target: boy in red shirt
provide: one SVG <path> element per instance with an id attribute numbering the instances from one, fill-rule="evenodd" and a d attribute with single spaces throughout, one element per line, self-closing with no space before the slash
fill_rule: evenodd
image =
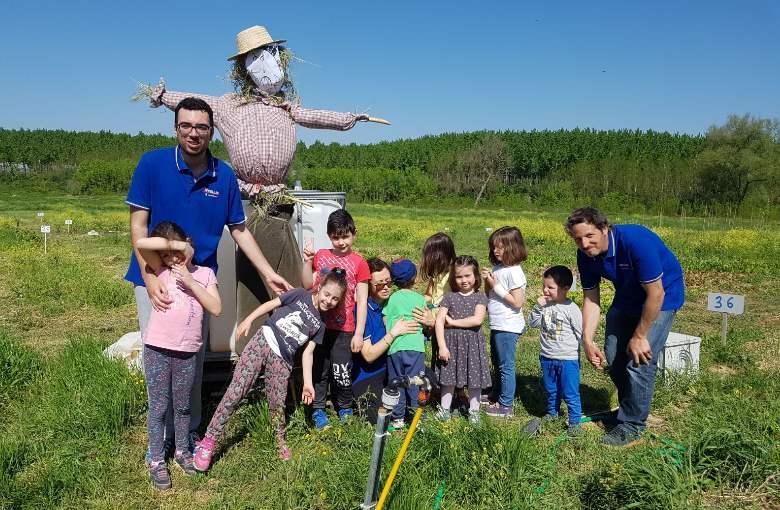
<path id="1" fill-rule="evenodd" d="M 347 278 L 347 290 L 338 307 L 325 315 L 326 330 L 323 342 L 315 348 L 313 372 L 315 395 L 312 405 L 312 419 L 316 429 L 323 429 L 329 425 L 325 407 L 329 379 L 333 384 L 333 399 L 340 419 L 345 422 L 352 414 L 353 393 L 351 379 L 352 363 L 352 353 L 361 352 L 367 312 L 368 282 L 371 276 L 368 265 L 364 258 L 351 249 L 356 235 L 354 220 L 348 212 L 342 209 L 329 214 L 327 224 L 327 232 L 332 244 L 332 249 L 321 249 L 315 253 L 308 242 L 303 252 L 304 262 L 301 280 L 305 289 L 317 284 L 322 276 L 335 268 L 345 269 Z"/>

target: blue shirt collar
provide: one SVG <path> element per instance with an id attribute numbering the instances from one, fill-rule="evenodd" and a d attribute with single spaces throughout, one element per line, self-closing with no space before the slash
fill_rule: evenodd
<path id="1" fill-rule="evenodd" d="M 615 256 L 616 254 L 615 228 L 609 228 L 608 232 L 609 236 L 608 251 L 602 256 L 605 258 L 610 258 Z"/>
<path id="2" fill-rule="evenodd" d="M 208 148 L 207 151 L 207 170 L 197 179 L 199 180 L 205 176 L 209 176 L 212 178 L 216 178 L 218 161 L 212 154 Z M 186 170 L 192 173 L 183 157 L 181 154 L 180 144 L 175 147 L 175 160 L 177 169 L 180 173 L 184 173 Z"/>
<path id="3" fill-rule="evenodd" d="M 382 310 L 383 308 L 382 306 L 375 302 L 371 296 L 369 296 L 367 300 L 368 307 L 374 312 Z"/>

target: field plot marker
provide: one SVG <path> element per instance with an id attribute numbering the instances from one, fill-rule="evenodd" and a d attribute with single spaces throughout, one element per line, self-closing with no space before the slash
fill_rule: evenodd
<path id="1" fill-rule="evenodd" d="M 721 313 L 722 317 L 722 343 L 726 346 L 728 327 L 728 315 L 740 315 L 744 313 L 744 296 L 718 293 L 708 293 L 707 311 L 711 311 Z"/>
<path id="2" fill-rule="evenodd" d="M 67 233 L 70 234 L 70 229 L 73 222 L 72 219 L 66 219 L 64 222 L 64 223 L 67 227 Z"/>
<path id="3" fill-rule="evenodd" d="M 44 212 L 40 212 L 40 211 L 36 213 L 37 217 L 38 217 L 41 224 L 43 223 Z"/>
<path id="4" fill-rule="evenodd" d="M 47 252 L 47 237 L 48 235 L 51 231 L 51 226 L 47 224 L 42 224 L 40 228 L 41 233 L 43 233 L 44 237 L 44 254 L 48 253 Z M 43 213 L 38 213 L 41 214 Z"/>

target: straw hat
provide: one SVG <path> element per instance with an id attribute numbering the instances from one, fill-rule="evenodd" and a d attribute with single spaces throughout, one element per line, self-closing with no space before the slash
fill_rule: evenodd
<path id="1" fill-rule="evenodd" d="M 242 31 L 237 34 L 236 41 L 238 52 L 227 60 L 232 60 L 253 50 L 270 44 L 287 42 L 284 40 L 274 40 L 265 27 L 256 25 Z"/>

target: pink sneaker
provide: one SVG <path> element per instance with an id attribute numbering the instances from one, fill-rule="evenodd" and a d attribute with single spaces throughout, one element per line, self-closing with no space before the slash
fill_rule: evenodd
<path id="1" fill-rule="evenodd" d="M 291 451 L 287 445 L 285 444 L 279 444 L 278 447 L 278 454 L 280 459 L 284 461 L 289 461 L 291 458 Z"/>
<path id="2" fill-rule="evenodd" d="M 195 449 L 193 463 L 196 470 L 200 472 L 205 472 L 209 469 L 216 445 L 214 439 L 206 435 L 200 442 L 198 442 Z"/>

